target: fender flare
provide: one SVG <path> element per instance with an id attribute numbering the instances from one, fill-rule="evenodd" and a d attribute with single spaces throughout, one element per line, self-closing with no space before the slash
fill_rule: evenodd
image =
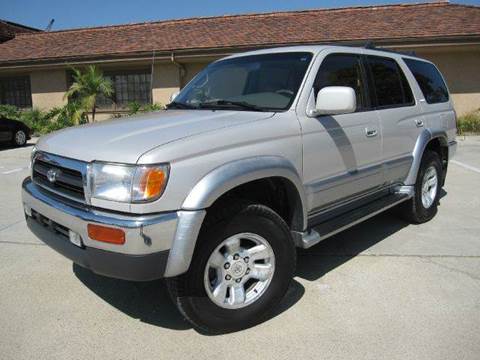
<path id="1" fill-rule="evenodd" d="M 416 181 L 417 176 L 420 166 L 424 151 L 430 142 L 435 139 L 439 139 L 443 146 L 448 146 L 448 139 L 447 135 L 445 131 L 432 131 L 428 129 L 424 129 L 417 138 L 413 152 L 413 161 L 409 172 L 405 181 L 405 185 L 414 185 Z"/>
<path id="2" fill-rule="evenodd" d="M 285 158 L 278 156 L 256 156 L 232 161 L 214 169 L 203 177 L 192 189 L 185 199 L 182 205 L 182 210 L 196 210 L 205 209 L 212 205 L 218 198 L 230 190 L 240 185 L 259 179 L 273 177 L 279 177 L 289 180 L 294 186 L 298 194 L 301 203 L 303 228 L 306 228 L 307 217 L 306 206 L 306 199 L 302 181 L 296 169 L 290 161 Z"/>

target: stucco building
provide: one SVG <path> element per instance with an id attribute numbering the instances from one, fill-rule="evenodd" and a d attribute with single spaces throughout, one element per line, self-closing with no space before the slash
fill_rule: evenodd
<path id="1" fill-rule="evenodd" d="M 403 51 L 411 51 L 436 63 L 446 78 L 458 113 L 463 114 L 480 108 L 480 7 L 443 2 L 372 6 L 197 18 L 47 32 L 29 31 L 15 33 L 0 44 L 0 103 L 8 103 L 23 107 L 46 109 L 63 104 L 65 92 L 71 82 L 69 67 L 96 64 L 113 80 L 115 91 L 113 99 L 99 99 L 100 118 L 110 117 L 113 112 L 122 111 L 128 102 L 135 101 L 142 103 L 155 102 L 164 104 L 168 102 L 170 95 L 186 84 L 193 76 L 210 62 L 232 53 L 253 49 L 286 45 L 338 43 L 349 45 L 362 45 L 371 40 L 376 46 Z"/>

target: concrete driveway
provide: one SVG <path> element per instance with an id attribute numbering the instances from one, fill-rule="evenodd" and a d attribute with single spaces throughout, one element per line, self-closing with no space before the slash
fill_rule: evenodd
<path id="1" fill-rule="evenodd" d="M 206 336 L 195 331 L 181 317 L 168 298 L 162 281 L 147 283 L 134 283 L 100 277 L 76 266 L 37 240 L 26 228 L 20 201 L 20 183 L 28 173 L 29 148 L 0 150 L 0 359 L 250 359 L 480 359 L 480 137 L 460 141 L 457 159 L 451 164 L 438 216 L 428 224 L 413 226 L 400 221 L 391 213 L 381 215 L 300 253 L 297 275 L 281 307 L 271 319 L 256 327 L 240 332 L 219 336 Z"/>

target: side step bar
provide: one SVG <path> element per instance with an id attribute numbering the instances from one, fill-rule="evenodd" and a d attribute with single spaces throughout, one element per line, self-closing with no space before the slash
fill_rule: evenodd
<path id="1" fill-rule="evenodd" d="M 314 226 L 304 233 L 298 233 L 296 246 L 307 249 L 323 240 L 374 216 L 411 198 L 411 194 L 403 193 L 394 193 L 386 196 L 365 205 L 359 208 L 352 210 L 334 218 Z"/>

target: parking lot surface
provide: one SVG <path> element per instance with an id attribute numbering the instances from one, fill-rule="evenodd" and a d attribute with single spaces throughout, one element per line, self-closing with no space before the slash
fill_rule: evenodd
<path id="1" fill-rule="evenodd" d="M 163 282 L 136 283 L 105 278 L 78 267 L 37 240 L 26 228 L 20 197 L 20 183 L 27 176 L 30 147 L 18 149 L 0 148 L 0 359 L 7 359 L 257 359 L 480 359 L 480 137 L 459 138 L 459 148 L 455 161 L 450 164 L 447 180 L 437 217 L 429 223 L 416 226 L 401 221 L 391 212 L 376 217 L 299 254 L 296 277 L 281 307 L 271 319 L 251 329 L 226 335 L 209 336 L 196 332 L 179 314 L 168 298 Z"/>

